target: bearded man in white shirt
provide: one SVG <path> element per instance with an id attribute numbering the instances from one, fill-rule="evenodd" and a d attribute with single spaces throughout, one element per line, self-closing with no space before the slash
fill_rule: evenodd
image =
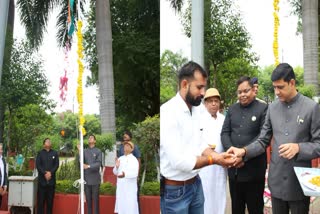
<path id="1" fill-rule="evenodd" d="M 225 153 L 218 154 L 210 148 L 203 137 L 204 124 L 201 120 L 201 109 L 195 107 L 200 105 L 201 101 L 204 96 L 207 78 L 207 73 L 201 66 L 194 62 L 189 62 L 183 66 L 179 72 L 179 92 L 170 100 L 161 106 L 160 111 L 160 170 L 162 175 L 161 188 L 161 213 L 171 214 L 200 214 L 204 213 L 204 197 L 201 180 L 198 175 L 199 169 L 205 166 L 215 164 L 226 166 L 230 166 L 235 163 L 236 159 L 232 156 Z"/>
<path id="2" fill-rule="evenodd" d="M 199 174 L 202 182 L 205 200 L 204 207 L 204 214 L 212 214 L 214 209 L 214 214 L 224 214 L 226 205 L 226 185 L 227 171 L 224 167 L 217 165 L 210 166 L 206 166 L 201 169 Z M 211 88 L 206 91 L 204 98 L 204 102 L 203 123 L 205 124 L 203 132 L 203 138 L 205 138 L 204 142 L 211 142 L 212 146 L 216 152 L 220 153 L 224 151 L 221 141 L 220 133 L 224 122 L 225 116 L 219 112 L 221 100 L 219 92 L 216 88 Z"/>

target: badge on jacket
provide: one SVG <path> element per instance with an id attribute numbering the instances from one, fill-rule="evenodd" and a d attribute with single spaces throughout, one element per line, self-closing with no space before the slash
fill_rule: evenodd
<path id="1" fill-rule="evenodd" d="M 251 120 L 254 122 L 255 120 L 256 122 L 256 116 L 252 116 Z"/>

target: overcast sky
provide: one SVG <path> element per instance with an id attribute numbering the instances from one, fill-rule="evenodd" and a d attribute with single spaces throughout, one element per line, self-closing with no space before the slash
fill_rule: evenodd
<path id="1" fill-rule="evenodd" d="M 273 1 L 269 0 L 260 0 L 256 1 L 250 0 L 235 0 L 242 15 L 242 18 L 251 37 L 252 50 L 258 54 L 260 58 L 258 65 L 263 66 L 274 64 L 273 47 Z M 279 38 L 279 58 L 280 62 L 287 62 L 294 67 L 298 65 L 303 66 L 303 57 L 302 36 L 296 36 L 297 19 L 294 15 L 290 15 L 291 8 L 288 0 L 284 0 L 279 3 L 280 8 L 279 17 L 280 17 Z M 184 55 L 190 59 L 191 53 L 191 41 L 183 33 L 179 15 L 171 8 L 168 0 L 161 0 L 160 25 L 160 39 L 161 43 L 160 48 L 161 52 L 167 49 L 177 52 L 181 51 Z"/>
<path id="2" fill-rule="evenodd" d="M 62 112 L 68 110 L 78 112 L 78 107 L 76 95 L 77 79 L 78 75 L 77 62 L 77 55 L 76 51 L 77 47 L 76 39 L 76 35 L 74 32 L 74 39 L 73 46 L 68 55 L 69 67 L 65 59 L 65 55 L 63 49 L 59 48 L 56 39 L 56 34 L 57 30 L 55 25 L 56 23 L 57 10 L 51 14 L 48 25 L 47 31 L 44 35 L 43 43 L 39 51 L 44 61 L 44 71 L 50 83 L 49 87 L 50 93 L 50 98 L 57 102 L 56 112 Z M 83 86 L 84 105 L 83 109 L 85 114 L 99 114 L 99 108 L 97 88 L 95 87 L 87 87 Z M 60 77 L 64 75 L 64 71 L 67 67 L 68 86 L 66 102 L 62 102 L 59 96 L 60 94 L 59 86 L 60 82 Z M 15 24 L 14 29 L 14 37 L 20 39 L 25 38 L 25 32 L 24 28 L 20 23 L 20 18 L 18 10 L 16 10 Z M 84 85 L 86 81 L 86 76 L 90 75 L 90 70 L 85 70 L 83 80 Z"/>
<path id="3" fill-rule="evenodd" d="M 60 92 L 59 89 L 60 78 L 64 73 L 64 69 L 68 67 L 64 59 L 65 56 L 62 49 L 57 48 L 56 35 L 56 13 L 53 13 L 48 24 L 47 32 L 45 33 L 43 43 L 40 49 L 39 53 L 43 56 L 45 72 L 50 82 L 49 88 L 50 90 L 50 98 L 57 102 L 57 112 L 69 110 L 77 112 L 76 85 L 77 74 L 76 51 L 76 46 L 75 44 L 69 54 L 68 85 L 68 94 L 66 102 L 62 103 L 59 97 Z M 273 39 L 273 1 L 269 0 L 260 0 L 256 1 L 250 0 L 236 0 L 242 15 L 243 20 L 252 40 L 252 50 L 258 54 L 260 58 L 258 64 L 261 66 L 269 65 L 274 63 L 273 51 L 272 47 Z M 291 9 L 288 0 L 284 0 L 280 2 L 280 9 L 279 48 L 280 61 L 287 62 L 294 67 L 298 65 L 303 66 L 302 36 L 296 36 L 296 32 L 297 18 L 290 14 Z M 168 0 L 161 0 L 160 17 L 160 49 L 162 53 L 166 48 L 175 52 L 181 51 L 183 55 L 190 59 L 191 53 L 191 41 L 183 34 L 182 27 L 179 17 L 170 6 Z M 99 113 L 98 95 L 96 87 L 86 87 L 84 90 L 84 113 Z M 16 11 L 14 35 L 15 38 L 25 38 L 25 32 L 19 21 L 20 19 L 18 10 Z M 89 71 L 85 69 L 85 76 L 90 75 Z"/>

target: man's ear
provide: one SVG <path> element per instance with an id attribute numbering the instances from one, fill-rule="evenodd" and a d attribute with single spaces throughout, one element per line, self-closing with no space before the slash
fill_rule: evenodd
<path id="1" fill-rule="evenodd" d="M 185 79 L 183 79 L 180 84 L 181 89 L 187 89 L 188 87 L 188 81 Z"/>
<path id="2" fill-rule="evenodd" d="M 295 86 L 296 85 L 296 81 L 293 79 L 291 79 L 290 82 L 292 86 Z"/>

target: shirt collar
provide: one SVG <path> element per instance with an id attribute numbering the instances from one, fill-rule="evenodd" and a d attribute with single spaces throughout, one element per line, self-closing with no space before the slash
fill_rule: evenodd
<path id="1" fill-rule="evenodd" d="M 185 113 L 190 113 L 190 111 L 186 103 L 181 96 L 179 92 L 176 94 L 177 104 L 177 108 L 179 109 L 183 109 L 181 110 Z M 191 110 L 192 112 L 193 110 L 193 106 Z"/>
<path id="2" fill-rule="evenodd" d="M 301 95 L 300 93 L 297 93 L 295 97 L 294 96 L 292 100 L 288 102 L 284 102 L 284 104 L 288 105 L 292 105 L 293 104 L 298 100 Z"/>

